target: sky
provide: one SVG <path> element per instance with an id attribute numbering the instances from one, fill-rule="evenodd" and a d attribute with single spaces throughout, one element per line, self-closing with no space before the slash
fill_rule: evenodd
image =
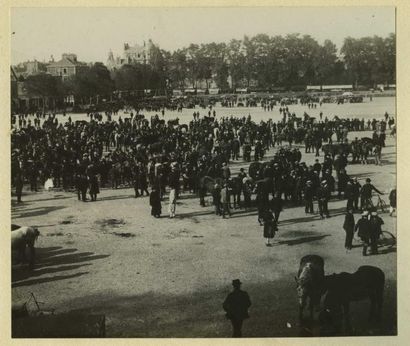
<path id="1" fill-rule="evenodd" d="M 123 43 L 142 44 L 144 40 L 150 39 L 161 48 L 171 51 L 187 46 L 191 43 L 228 42 L 233 38 L 240 39 L 245 35 L 251 36 L 262 33 L 272 36 L 297 33 L 310 35 L 322 44 L 325 39 L 331 39 L 340 49 L 346 36 L 357 38 L 376 35 L 384 37 L 395 31 L 395 7 L 258 7 L 214 8 L 97 8 L 82 8 L 78 7 L 68 8 L 11 8 L 11 47 L 11 64 L 29 60 L 49 61 L 52 54 L 57 61 L 65 53 L 76 53 L 79 61 L 90 62 L 106 62 L 110 48 L 116 55 L 122 55 Z"/>

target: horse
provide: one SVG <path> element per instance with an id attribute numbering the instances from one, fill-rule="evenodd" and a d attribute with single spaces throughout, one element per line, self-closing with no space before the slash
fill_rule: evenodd
<path id="1" fill-rule="evenodd" d="M 381 318 L 381 312 L 383 303 L 383 299 L 385 279 L 385 274 L 380 268 L 372 266 L 361 266 L 354 274 L 343 272 L 339 274 L 330 275 L 325 277 L 325 283 L 326 295 L 324 301 L 324 309 L 322 312 L 322 318 L 323 324 L 331 324 L 337 333 L 340 331 L 344 320 L 345 329 L 349 332 L 350 328 L 349 307 L 350 302 L 363 300 L 369 298 L 371 303 L 369 318 L 369 322 L 375 321 L 379 322 Z"/>
<path id="2" fill-rule="evenodd" d="M 237 176 L 232 178 L 231 178 L 228 183 L 228 187 L 231 191 L 231 195 L 233 196 L 233 200 L 234 208 L 240 208 L 240 199 L 243 188 L 243 183 L 241 177 Z"/>
<path id="3" fill-rule="evenodd" d="M 208 176 L 204 176 L 199 179 L 199 190 L 200 204 L 201 206 L 205 206 L 205 197 L 207 193 L 208 193 L 212 194 L 215 188 L 215 184 L 222 186 L 223 180 L 222 178 L 213 178 Z"/>
<path id="4" fill-rule="evenodd" d="M 22 262 L 27 262 L 26 253 L 26 247 L 28 247 L 30 252 L 29 265 L 30 268 L 33 268 L 35 261 L 35 250 L 34 246 L 35 242 L 40 234 L 37 228 L 33 227 L 28 227 L 24 226 L 11 231 L 11 247 L 12 251 L 18 252 L 19 257 Z"/>
<path id="5" fill-rule="evenodd" d="M 317 255 L 306 255 L 301 259 L 298 274 L 295 278 L 297 285 L 297 291 L 299 302 L 299 320 L 302 321 L 304 308 L 307 302 L 307 298 L 309 298 L 310 319 L 313 319 L 313 309 L 315 305 L 319 306 L 321 297 L 323 292 L 324 274 L 324 262 L 323 258 Z"/>

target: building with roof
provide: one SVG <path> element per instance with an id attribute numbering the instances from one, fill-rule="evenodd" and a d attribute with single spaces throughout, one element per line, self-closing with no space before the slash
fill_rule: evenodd
<path id="1" fill-rule="evenodd" d="M 57 76 L 61 77 L 63 81 L 75 75 L 85 71 L 88 67 L 86 63 L 80 62 L 77 59 L 77 55 L 69 53 L 64 53 L 61 60 L 56 62 L 52 61 L 51 63 L 47 65 L 47 72 L 53 76 Z"/>
<path id="2" fill-rule="evenodd" d="M 126 64 L 148 64 L 150 59 L 150 54 L 153 44 L 151 40 L 148 40 L 148 42 L 143 41 L 143 45 L 135 44 L 134 46 L 130 46 L 128 43 L 124 43 L 124 47 L 122 57 L 119 56 L 115 57 L 112 51 L 109 52 L 107 62 L 107 69 L 112 70 L 117 69 Z"/>
<path id="3" fill-rule="evenodd" d="M 13 69 L 14 73 L 18 79 L 27 78 L 28 76 L 46 72 L 46 63 L 43 63 L 36 60 L 32 61 L 27 61 L 14 66 L 13 65 Z"/>

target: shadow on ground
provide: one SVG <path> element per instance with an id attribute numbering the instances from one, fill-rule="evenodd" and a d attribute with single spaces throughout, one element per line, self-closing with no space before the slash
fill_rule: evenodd
<path id="1" fill-rule="evenodd" d="M 70 301 L 71 306 L 81 306 L 76 312 L 99 314 L 105 314 L 107 319 L 107 337 L 231 337 L 231 324 L 225 317 L 222 304 L 230 289 L 228 285 L 222 289 L 205 290 L 185 295 L 169 295 L 152 292 L 140 295 L 121 297 L 114 297 L 110 295 L 90 296 Z M 281 337 L 318 336 L 319 330 L 307 330 L 305 325 L 299 328 L 298 321 L 298 309 L 296 293 L 293 277 L 288 277 L 277 281 L 254 284 L 244 283 L 243 288 L 249 293 L 252 303 L 249 313 L 251 317 L 244 322 L 243 329 L 243 337 Z M 396 302 L 395 297 L 396 287 L 393 282 L 388 281 L 386 287 L 382 326 L 377 329 L 371 328 L 366 318 L 370 304 L 365 301 L 351 304 L 351 320 L 355 328 L 352 335 L 396 335 Z"/>
<path id="2" fill-rule="evenodd" d="M 65 275 L 58 275 L 50 276 L 50 274 L 58 274 L 70 271 L 76 271 L 81 268 L 85 269 L 84 267 L 91 266 L 88 262 L 109 257 L 109 255 L 96 255 L 91 252 L 78 252 L 77 248 L 66 249 L 59 247 L 50 247 L 46 248 L 36 248 L 36 262 L 34 270 L 30 270 L 25 266 L 15 266 L 12 271 L 12 287 L 28 286 L 36 284 L 72 278 L 87 274 L 89 272 L 76 272 Z M 44 275 L 49 275 L 45 277 L 41 277 Z"/>
<path id="3" fill-rule="evenodd" d="M 66 208 L 65 206 L 46 206 L 44 207 L 38 207 L 24 210 L 18 209 L 20 210 L 12 210 L 12 218 L 15 219 L 22 218 L 39 216 L 47 214 L 54 211 L 59 210 Z"/>

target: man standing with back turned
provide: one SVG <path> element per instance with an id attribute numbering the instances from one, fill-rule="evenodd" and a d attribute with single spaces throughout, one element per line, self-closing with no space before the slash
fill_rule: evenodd
<path id="1" fill-rule="evenodd" d="M 223 308 L 226 312 L 226 318 L 231 320 L 233 328 L 233 337 L 242 337 L 242 331 L 241 331 L 243 320 L 249 318 L 248 309 L 251 305 L 251 301 L 247 292 L 241 290 L 240 287 L 241 283 L 239 279 L 236 279 L 231 282 L 234 288 L 233 292 L 229 293 L 223 304 Z"/>

